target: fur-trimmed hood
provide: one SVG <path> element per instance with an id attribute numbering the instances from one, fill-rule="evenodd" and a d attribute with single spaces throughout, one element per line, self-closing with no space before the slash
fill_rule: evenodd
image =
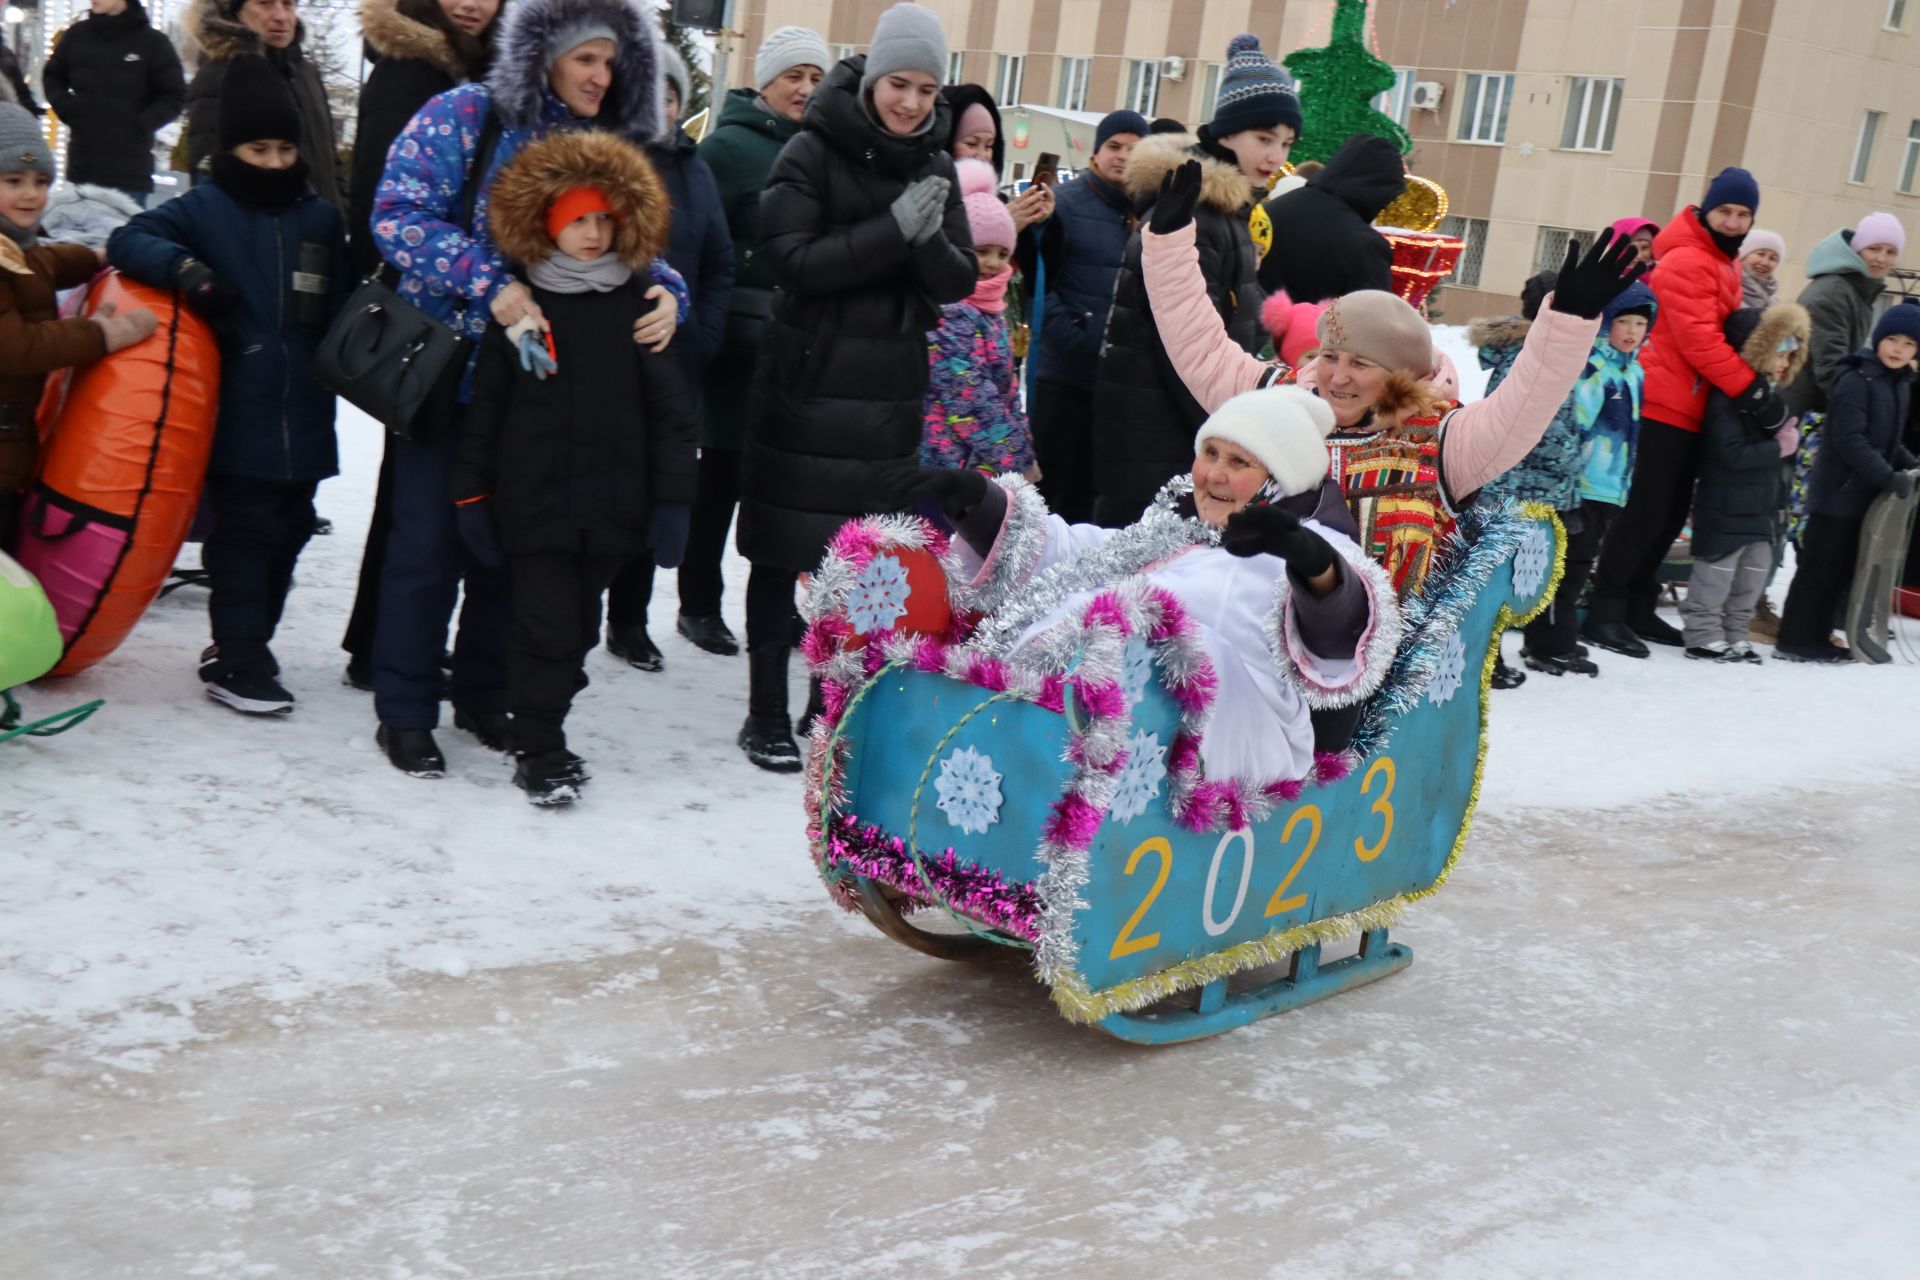
<path id="1" fill-rule="evenodd" d="M 446 34 L 399 12 L 396 0 L 363 0 L 359 14 L 361 33 L 366 44 L 383 59 L 426 61 L 457 82 L 471 78 L 475 68 L 466 67 Z"/>
<path id="2" fill-rule="evenodd" d="M 1168 133 L 1149 136 L 1138 143 L 1129 156 L 1123 179 L 1123 186 L 1137 210 L 1150 206 L 1157 197 L 1163 178 L 1188 160 L 1199 159 L 1203 168 L 1203 183 L 1199 206 L 1235 216 L 1254 202 L 1251 181 L 1236 168 L 1200 151 L 1197 138 L 1191 133 Z"/>
<path id="3" fill-rule="evenodd" d="M 602 130 L 558 130 L 526 145 L 500 173 L 492 189 L 489 210 L 491 232 L 500 249 L 509 259 L 522 264 L 543 261 L 557 250 L 546 229 L 546 214 L 553 201 L 569 189 L 591 185 L 605 195 L 618 222 L 613 251 L 629 266 L 639 270 L 666 247 L 670 222 L 668 191 L 654 167 L 634 144 Z"/>
<path id="4" fill-rule="evenodd" d="M 658 27 L 651 13 L 636 0 L 513 0 L 499 20 L 494 62 L 487 77 L 492 106 L 509 128 L 534 128 L 543 118 L 543 104 L 550 95 L 547 73 L 554 58 L 565 51 L 551 47 L 563 33 L 589 22 L 610 27 L 618 36 L 612 83 L 594 124 L 637 142 L 651 142 L 664 133 L 664 64 Z"/>
<path id="5" fill-rule="evenodd" d="M 270 51 L 258 34 L 230 15 L 221 0 L 194 0 L 183 24 L 200 50 L 199 64 L 227 60 L 246 54 L 267 55 Z M 295 40 L 288 51 L 298 53 L 304 48 L 305 24 L 297 21 Z"/>
<path id="6" fill-rule="evenodd" d="M 1733 312 L 1724 326 L 1729 342 L 1737 346 L 1742 359 L 1757 372 L 1764 372 L 1782 341 L 1790 337 L 1797 340 L 1797 348 L 1791 355 L 1787 373 L 1777 384 L 1784 387 L 1794 382 L 1808 361 L 1811 336 L 1811 319 L 1806 309 L 1794 303 L 1782 303 L 1764 309 L 1746 308 Z"/>
<path id="7" fill-rule="evenodd" d="M 1517 348 L 1524 344 L 1525 338 L 1531 327 L 1531 323 L 1518 314 L 1477 319 L 1471 322 L 1468 329 L 1468 342 L 1476 348 Z"/>

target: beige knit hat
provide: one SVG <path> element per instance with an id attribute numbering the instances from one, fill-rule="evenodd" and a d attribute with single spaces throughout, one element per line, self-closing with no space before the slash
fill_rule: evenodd
<path id="1" fill-rule="evenodd" d="M 1376 290 L 1359 290 L 1334 299 L 1320 317 L 1317 330 L 1322 351 L 1344 351 L 1417 378 L 1429 377 L 1437 363 L 1430 326 L 1411 305 L 1393 293 Z"/>

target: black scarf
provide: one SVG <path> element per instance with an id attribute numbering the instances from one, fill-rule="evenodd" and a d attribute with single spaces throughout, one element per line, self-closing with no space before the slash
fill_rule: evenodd
<path id="1" fill-rule="evenodd" d="M 211 159 L 211 178 L 215 184 L 237 201 L 270 210 L 278 210 L 292 205 L 306 193 L 309 168 L 304 156 L 285 169 L 267 169 L 249 164 L 230 152 L 221 152 Z"/>
<path id="2" fill-rule="evenodd" d="M 1708 223 L 1708 211 L 1695 207 L 1695 218 L 1720 252 L 1729 260 L 1737 259 L 1740 248 L 1745 239 L 1745 235 L 1729 236 L 1717 231 Z"/>

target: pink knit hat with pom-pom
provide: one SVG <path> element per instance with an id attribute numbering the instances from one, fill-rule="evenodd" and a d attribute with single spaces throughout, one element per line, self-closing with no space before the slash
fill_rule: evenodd
<path id="1" fill-rule="evenodd" d="M 1325 303 L 1294 303 L 1283 289 L 1268 296 L 1262 306 L 1261 320 L 1274 342 L 1276 352 L 1288 366 L 1298 369 L 1308 354 L 1318 347 L 1317 327 L 1320 315 L 1325 309 Z"/>
<path id="2" fill-rule="evenodd" d="M 985 162 L 975 159 L 960 159 L 955 166 L 956 179 L 961 191 L 975 246 L 1001 246 L 1012 252 L 1016 246 L 1016 230 L 1012 216 L 997 194 L 997 179 L 993 168 Z"/>

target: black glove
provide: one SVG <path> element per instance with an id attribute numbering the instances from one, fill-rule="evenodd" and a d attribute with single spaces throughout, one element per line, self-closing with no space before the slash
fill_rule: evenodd
<path id="1" fill-rule="evenodd" d="M 489 499 L 485 498 L 460 504 L 456 508 L 457 530 L 464 545 L 475 561 L 485 568 L 498 568 L 504 564 L 504 557 L 498 545 Z"/>
<path id="2" fill-rule="evenodd" d="M 1163 176 L 1156 201 L 1151 211 L 1149 225 L 1151 232 L 1160 235 L 1170 234 L 1192 222 L 1202 190 L 1204 181 L 1202 164 L 1197 160 L 1189 160 Z"/>
<path id="3" fill-rule="evenodd" d="M 1752 426 L 1762 430 L 1775 431 L 1783 424 L 1788 415 L 1787 406 L 1775 391 L 1771 382 L 1764 376 L 1756 375 L 1752 383 L 1735 401 L 1736 407 Z"/>
<path id="4" fill-rule="evenodd" d="M 1334 566 L 1336 554 L 1332 546 L 1318 534 L 1304 527 L 1298 517 L 1279 507 L 1269 505 L 1245 508 L 1229 518 L 1222 535 L 1222 546 L 1234 555 L 1245 557 L 1266 553 L 1284 558 L 1291 572 L 1304 579 L 1312 579 Z"/>
<path id="5" fill-rule="evenodd" d="M 688 544 L 690 528 L 690 505 L 685 503 L 656 503 L 652 510 L 649 523 L 648 544 L 652 551 L 654 562 L 659 568 L 676 569 L 683 563 Z"/>
<path id="6" fill-rule="evenodd" d="M 1599 318 L 1608 305 L 1644 273 L 1644 265 L 1636 265 L 1638 252 L 1628 237 L 1615 235 L 1609 230 L 1601 232 L 1583 257 L 1577 240 L 1570 241 L 1565 262 L 1558 275 L 1551 310 L 1588 319 Z"/>
<path id="7" fill-rule="evenodd" d="M 1904 471 L 1894 471 L 1891 476 L 1887 490 L 1902 501 L 1912 496 L 1915 486 L 1914 473 Z"/>
<path id="8" fill-rule="evenodd" d="M 883 506 L 888 510 L 905 511 L 921 498 L 938 501 L 943 511 L 950 519 L 957 520 L 985 499 L 989 479 L 983 472 L 972 468 L 950 469 L 903 466 L 885 477 Z"/>
<path id="9" fill-rule="evenodd" d="M 195 259 L 187 259 L 176 274 L 176 285 L 186 303 L 196 314 L 209 321 L 215 321 L 226 315 L 234 306 L 237 296 L 232 287 L 219 279 L 207 265 Z"/>

